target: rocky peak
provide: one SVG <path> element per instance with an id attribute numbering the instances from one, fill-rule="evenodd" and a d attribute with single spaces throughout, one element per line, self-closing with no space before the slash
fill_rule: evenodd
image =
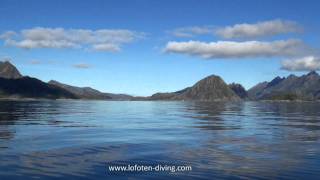
<path id="1" fill-rule="evenodd" d="M 277 77 L 273 79 L 273 80 L 268 83 L 267 87 L 270 87 L 276 85 L 285 79 L 286 78 L 282 78 L 278 76 Z"/>
<path id="2" fill-rule="evenodd" d="M 319 74 L 315 71 L 311 71 L 306 75 L 309 76 L 319 76 Z"/>
<path id="3" fill-rule="evenodd" d="M 176 97 L 177 99 L 192 100 L 208 101 L 221 100 L 236 100 L 240 99 L 219 76 L 213 75 L 211 75 L 197 82 L 196 84 L 189 88 L 184 92 L 180 94 Z"/>
<path id="4" fill-rule="evenodd" d="M 233 84 L 229 84 L 229 88 L 235 92 L 233 93 L 236 93 L 239 97 L 243 99 L 248 97 L 247 91 L 245 89 L 241 84 L 235 83 L 231 83 Z"/>
<path id="5" fill-rule="evenodd" d="M 12 79 L 17 79 L 22 77 L 22 76 L 15 66 L 13 65 L 8 61 L 3 61 L 5 62 L 0 62 L 0 76 L 1 78 Z"/>
<path id="6" fill-rule="evenodd" d="M 307 74 L 300 76 L 290 75 L 286 78 L 282 78 L 278 77 L 274 78 L 265 88 L 252 88 L 248 91 L 250 99 L 279 100 L 297 100 L 295 99 L 304 100 L 319 100 L 320 98 L 319 89 L 320 91 L 320 76 L 316 71 L 312 71 Z"/>

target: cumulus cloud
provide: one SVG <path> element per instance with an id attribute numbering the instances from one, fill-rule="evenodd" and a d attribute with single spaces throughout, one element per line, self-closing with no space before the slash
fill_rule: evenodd
<path id="1" fill-rule="evenodd" d="M 74 68 L 83 69 L 87 69 L 91 67 L 91 65 L 83 63 L 78 63 L 80 64 L 74 64 L 73 66 Z"/>
<path id="2" fill-rule="evenodd" d="M 210 34 L 214 34 L 214 32 L 215 32 L 213 28 L 209 26 L 193 26 L 191 27 L 184 27 L 175 29 L 171 31 L 169 31 L 169 33 L 177 37 L 192 37 L 196 35 Z"/>
<path id="3" fill-rule="evenodd" d="M 103 44 L 96 44 L 92 46 L 92 50 L 97 51 L 105 51 L 116 52 L 120 51 L 120 47 L 114 44 L 109 44 L 105 43 Z"/>
<path id="4" fill-rule="evenodd" d="M 291 21 L 276 20 L 272 20 L 270 21 L 266 21 L 260 22 L 253 24 L 249 24 L 245 23 L 241 24 L 237 24 L 233 26 L 229 26 L 221 28 L 216 29 L 215 34 L 221 37 L 229 39 L 234 38 L 252 38 L 269 36 L 286 33 L 298 32 L 302 31 L 302 27 L 295 22 Z"/>
<path id="5" fill-rule="evenodd" d="M 220 37 L 228 39 L 237 38 L 255 38 L 260 37 L 271 36 L 279 34 L 290 33 L 294 33 L 301 32 L 303 29 L 299 24 L 293 21 L 283 20 L 277 19 L 275 20 L 265 21 L 249 24 L 248 23 L 236 24 L 232 26 L 220 27 L 215 27 L 211 25 L 201 26 L 181 27 L 168 32 L 177 37 L 193 37 L 197 35 L 202 35 L 207 34 L 216 35 Z"/>
<path id="6" fill-rule="evenodd" d="M 130 43 L 136 40 L 144 37 L 144 33 L 132 31 L 124 29 L 101 29 L 97 30 L 83 29 L 75 29 L 53 28 L 48 28 L 36 27 L 36 28 L 21 30 L 20 32 L 8 31 L 0 35 L 1 38 L 5 40 L 5 44 L 8 45 L 26 49 L 41 48 L 82 48 L 96 50 L 100 51 L 115 52 L 121 50 L 122 45 Z"/>
<path id="7" fill-rule="evenodd" d="M 312 56 L 308 56 L 304 57 L 296 59 L 291 59 L 282 61 L 282 65 L 281 69 L 287 70 L 290 71 L 307 71 L 316 70 L 320 70 L 320 57 Z"/>
<path id="8" fill-rule="evenodd" d="M 168 53 L 177 53 L 198 56 L 208 59 L 223 58 L 237 58 L 260 57 L 287 57 L 303 55 L 312 51 L 304 43 L 298 40 L 290 39 L 292 40 L 282 40 L 269 42 L 257 41 L 248 41 L 242 42 L 228 41 L 206 42 L 196 41 L 178 42 L 174 41 L 168 42 L 164 50 Z"/>

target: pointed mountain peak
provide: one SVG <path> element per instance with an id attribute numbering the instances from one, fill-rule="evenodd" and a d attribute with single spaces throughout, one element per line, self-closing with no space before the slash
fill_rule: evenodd
<path id="1" fill-rule="evenodd" d="M 232 87 L 245 89 L 241 84 L 233 82 L 234 83 L 229 84 L 229 87 Z"/>
<path id="2" fill-rule="evenodd" d="M 0 63 L 6 66 L 15 66 L 9 61 L 11 60 L 7 59 L 1 62 Z"/>
<path id="3" fill-rule="evenodd" d="M 208 76 L 201 80 L 196 83 L 197 84 L 201 83 L 210 84 L 217 83 L 217 82 L 221 83 L 225 83 L 221 77 L 216 75 L 211 75 L 209 76 Z"/>
<path id="4" fill-rule="evenodd" d="M 203 80 L 206 79 L 206 80 L 209 79 L 220 79 L 222 78 L 218 76 L 213 74 L 214 75 L 210 75 L 204 78 Z"/>
<path id="5" fill-rule="evenodd" d="M 267 84 L 267 88 L 268 87 L 276 85 L 285 79 L 286 78 L 282 78 L 278 76 L 275 78 Z"/>
<path id="6" fill-rule="evenodd" d="M 308 76 L 312 76 L 313 75 L 318 76 L 319 74 L 315 71 L 311 71 L 306 75 Z"/>
<path id="7" fill-rule="evenodd" d="M 272 81 L 276 81 L 284 79 L 279 76 L 275 77 Z"/>
<path id="8" fill-rule="evenodd" d="M 2 78 L 13 79 L 17 79 L 22 77 L 22 76 L 15 66 L 12 64 L 7 60 L 3 62 L 0 62 L 0 77 Z"/>
<path id="9" fill-rule="evenodd" d="M 236 83 L 232 83 L 228 85 L 231 90 L 233 90 L 233 92 L 237 94 L 239 97 L 243 99 L 248 97 L 247 91 L 245 89 L 241 84 Z"/>

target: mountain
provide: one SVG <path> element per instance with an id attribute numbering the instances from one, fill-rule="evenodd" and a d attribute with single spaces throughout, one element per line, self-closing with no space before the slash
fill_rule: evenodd
<path id="1" fill-rule="evenodd" d="M 8 61 L 3 61 L 5 62 L 0 62 L 0 78 L 15 79 L 21 78 L 22 76 L 15 66 L 13 65 Z"/>
<path id="2" fill-rule="evenodd" d="M 249 97 L 249 99 L 253 100 L 257 99 L 257 98 L 260 94 L 266 87 L 268 83 L 269 82 L 264 81 L 266 82 L 262 82 L 249 89 L 247 92 Z"/>
<path id="3" fill-rule="evenodd" d="M 192 87 L 186 88 L 180 91 L 169 93 L 157 93 L 149 97 L 150 100 L 187 100 L 208 101 L 218 101 L 223 100 L 221 101 L 230 100 L 240 100 L 240 97 L 234 92 L 229 87 L 220 77 L 215 75 L 211 75 L 199 81 L 194 85 Z"/>
<path id="4" fill-rule="evenodd" d="M 16 79 L 0 78 L 0 98 L 43 98 L 54 99 L 61 98 L 76 99 L 77 97 L 73 94 L 63 89 L 53 85 L 48 84 L 39 80 L 35 78 L 27 77 L 22 77 Z"/>
<path id="5" fill-rule="evenodd" d="M 77 97 L 73 94 L 59 87 L 48 84 L 37 79 L 26 76 L 22 76 L 15 66 L 8 61 L 0 62 L 0 98 L 45 98 L 52 99 L 63 98 L 67 98 L 76 99 Z"/>
<path id="6" fill-rule="evenodd" d="M 183 93 L 189 89 L 191 88 L 189 87 L 187 88 L 186 88 L 182 90 L 174 92 L 160 93 L 156 93 L 149 97 L 139 97 L 140 100 L 174 100 L 178 98 L 176 97 Z"/>
<path id="7" fill-rule="evenodd" d="M 65 84 L 61 83 L 57 81 L 52 80 L 47 83 L 58 87 L 59 87 L 74 94 L 79 98 L 84 99 L 111 99 L 111 97 L 99 91 L 89 87 L 78 87 Z"/>
<path id="8" fill-rule="evenodd" d="M 43 82 L 38 79 L 25 76 L 22 76 L 15 66 L 8 61 L 0 62 L 0 98 L 38 98 L 57 99 L 61 98 L 74 99 L 83 99 L 120 100 L 131 100 L 132 96 L 127 95 L 123 94 L 119 94 L 103 93 L 99 91 L 89 87 L 84 87 L 82 88 L 60 83 L 56 81 L 51 81 L 48 83 Z"/>
<path id="9" fill-rule="evenodd" d="M 134 100 L 134 97 L 130 95 L 125 94 L 121 94 L 107 93 L 103 93 L 106 95 L 112 98 L 110 99 L 113 100 L 119 100 L 121 101 Z"/>
<path id="10" fill-rule="evenodd" d="M 248 98 L 248 94 L 244 87 L 240 84 L 234 83 L 230 84 L 229 83 L 229 88 L 241 98 L 244 99 Z"/>
<path id="11" fill-rule="evenodd" d="M 243 99 L 258 100 L 307 100 L 311 101 L 316 100 L 320 100 L 320 75 L 315 71 L 311 71 L 310 73 L 300 76 L 290 75 L 287 77 L 277 77 L 269 82 L 266 81 L 258 84 L 247 91 L 239 84 L 233 83 L 228 85 L 223 81 L 221 77 L 214 75 L 209 76 L 199 81 L 192 86 L 175 92 L 161 93 L 156 93 L 149 97 L 135 97 L 124 94 L 120 94 L 104 93 L 89 87 L 78 87 L 65 84 L 53 80 L 47 83 L 43 82 L 38 79 L 26 76 L 22 76 L 15 66 L 6 60 L 5 62 L 0 62 L 0 98 L 42 98 L 57 99 L 61 98 L 74 99 L 88 99 L 111 100 L 180 100 L 203 101 L 230 101 Z"/>
<path id="12" fill-rule="evenodd" d="M 65 84 L 61 83 L 57 81 L 52 80 L 48 82 L 48 83 L 52 85 L 57 86 L 76 95 L 78 98 L 82 99 L 86 99 L 113 100 L 129 100 L 133 97 L 128 95 L 122 94 L 116 94 L 108 93 L 104 93 L 92 88 L 88 87 L 78 87 Z"/>
<path id="13" fill-rule="evenodd" d="M 257 85 L 250 89 L 248 92 L 250 99 L 255 100 L 320 100 L 320 77 L 318 73 L 312 70 L 309 74 L 303 75 L 299 77 L 294 75 L 290 75 L 286 78 L 276 77 L 272 81 L 268 82 L 264 82 Z"/>

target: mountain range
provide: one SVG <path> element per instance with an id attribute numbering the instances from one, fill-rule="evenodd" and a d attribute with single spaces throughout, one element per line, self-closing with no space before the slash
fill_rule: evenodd
<path id="1" fill-rule="evenodd" d="M 54 80 L 47 82 L 52 85 L 57 86 L 70 92 L 74 94 L 80 98 L 85 99 L 89 99 L 114 100 L 130 100 L 134 97 L 129 95 L 123 94 L 119 94 L 107 93 L 101 92 L 97 90 L 90 87 L 78 87 L 65 84 L 59 82 Z"/>
<path id="2" fill-rule="evenodd" d="M 248 90 L 248 95 L 251 100 L 308 100 L 306 101 L 320 100 L 320 77 L 318 73 L 312 70 L 310 73 L 300 76 L 290 75 L 287 77 L 279 77 L 279 76 L 275 78 L 269 82 L 264 82 L 260 83 Z"/>
<path id="3" fill-rule="evenodd" d="M 269 82 L 265 81 L 260 83 L 246 91 L 242 85 L 236 83 L 226 84 L 221 77 L 214 75 L 209 76 L 195 83 L 194 85 L 175 92 L 157 93 L 147 97 L 136 97 L 125 94 L 117 94 L 101 92 L 95 89 L 88 87 L 77 87 L 52 80 L 47 83 L 35 78 L 21 75 L 17 68 L 8 61 L 0 62 L 0 98 L 28 98 L 65 99 L 81 99 L 104 100 L 171 100 L 202 101 L 227 101 L 250 100 L 302 100 L 311 101 L 320 100 L 320 77 L 318 73 L 314 71 L 302 76 L 289 75 L 288 77 L 277 77 Z"/>
<path id="4" fill-rule="evenodd" d="M 108 100 L 131 100 L 132 96 L 121 94 L 104 93 L 89 87 L 78 87 L 65 84 L 52 80 L 47 83 L 35 78 L 30 77 L 21 75 L 17 68 L 8 61 L 0 62 L 0 98 L 34 98 L 57 99 L 85 99 Z"/>

